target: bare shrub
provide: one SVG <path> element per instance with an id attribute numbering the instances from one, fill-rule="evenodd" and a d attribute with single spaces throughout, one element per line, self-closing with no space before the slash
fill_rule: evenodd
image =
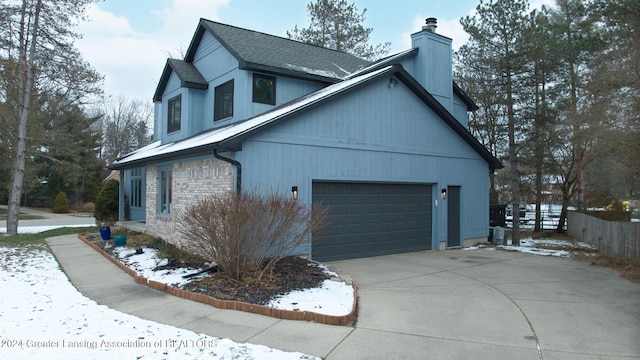
<path id="1" fill-rule="evenodd" d="M 241 281 L 248 275 L 259 279 L 266 274 L 270 274 L 278 260 L 291 254 L 298 247 L 306 241 L 310 241 L 311 233 L 322 226 L 326 217 L 326 210 L 318 205 L 307 207 L 285 195 L 272 192 L 266 195 L 251 193 L 238 194 L 230 192 L 224 194 L 205 198 L 189 208 L 180 217 L 178 229 L 185 238 L 188 249 L 218 264 L 219 270 L 232 279 Z"/>

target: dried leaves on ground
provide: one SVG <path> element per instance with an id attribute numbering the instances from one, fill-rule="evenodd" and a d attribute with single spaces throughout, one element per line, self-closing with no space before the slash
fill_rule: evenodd
<path id="1" fill-rule="evenodd" d="M 587 261 L 594 265 L 607 267 L 618 271 L 621 277 L 636 283 L 640 283 L 640 260 L 636 260 L 619 258 L 614 258 L 601 255 L 593 255 L 589 256 L 581 255 L 576 255 L 575 258 L 581 260 Z"/>

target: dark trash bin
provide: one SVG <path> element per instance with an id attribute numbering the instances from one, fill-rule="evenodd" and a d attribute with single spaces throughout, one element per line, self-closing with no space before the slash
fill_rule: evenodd
<path id="1" fill-rule="evenodd" d="M 506 227 L 506 210 L 507 204 L 490 204 L 490 227 Z"/>

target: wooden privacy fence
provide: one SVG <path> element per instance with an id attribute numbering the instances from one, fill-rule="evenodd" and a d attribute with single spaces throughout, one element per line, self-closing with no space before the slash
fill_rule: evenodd
<path id="1" fill-rule="evenodd" d="M 582 241 L 596 247 L 600 253 L 607 256 L 632 259 L 640 259 L 640 222 L 616 222 L 603 220 L 581 213 L 572 211 L 568 213 L 568 234 L 578 241 Z"/>

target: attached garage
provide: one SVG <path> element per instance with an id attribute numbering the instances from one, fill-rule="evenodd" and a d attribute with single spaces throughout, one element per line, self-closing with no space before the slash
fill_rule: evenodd
<path id="1" fill-rule="evenodd" d="M 312 185 L 312 202 L 320 203 L 329 208 L 328 225 L 313 235 L 312 246 L 312 258 L 318 261 L 330 261 L 427 250 L 431 250 L 432 238 L 432 185 L 420 184 L 377 183 L 328 182 L 314 181 Z"/>

